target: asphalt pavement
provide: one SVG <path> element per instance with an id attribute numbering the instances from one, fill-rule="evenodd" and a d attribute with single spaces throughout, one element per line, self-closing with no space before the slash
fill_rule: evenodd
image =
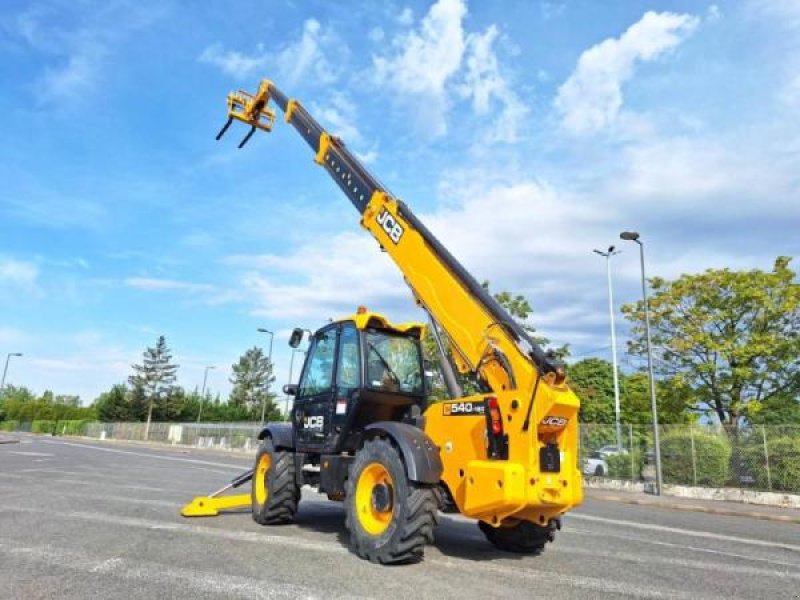
<path id="1" fill-rule="evenodd" d="M 726 598 L 800 598 L 800 525 L 588 498 L 582 507 L 565 517 L 562 532 L 540 557 L 522 557 L 497 551 L 487 543 L 474 523 L 456 515 L 441 515 L 435 544 L 427 549 L 423 563 L 385 568 L 359 559 L 348 551 L 342 506 L 305 489 L 295 525 L 264 528 L 253 522 L 248 512 L 201 519 L 182 519 L 179 508 L 194 496 L 210 492 L 252 465 L 248 456 L 24 436 L 18 444 L 0 444 L 0 598 L 422 598 Z"/>

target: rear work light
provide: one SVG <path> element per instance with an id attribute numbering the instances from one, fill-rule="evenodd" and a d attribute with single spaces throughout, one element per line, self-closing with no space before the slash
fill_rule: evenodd
<path id="1" fill-rule="evenodd" d="M 490 395 L 484 399 L 487 430 L 487 454 L 490 459 L 508 459 L 508 436 L 504 434 L 502 416 L 497 398 Z"/>

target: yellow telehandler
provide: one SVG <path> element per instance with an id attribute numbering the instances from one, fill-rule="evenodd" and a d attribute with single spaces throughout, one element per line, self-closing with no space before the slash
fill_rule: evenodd
<path id="1" fill-rule="evenodd" d="M 536 554 L 552 541 L 562 515 L 582 501 L 581 471 L 578 467 L 578 399 L 566 384 L 563 365 L 541 349 L 495 299 L 470 275 L 403 202 L 392 196 L 336 137 L 329 135 L 297 100 L 287 98 L 271 81 L 264 80 L 255 95 L 237 91 L 228 95 L 228 119 L 216 139 L 220 139 L 235 119 L 251 126 L 239 147 L 244 146 L 256 130 L 270 131 L 275 120 L 271 99 L 314 152 L 316 163 L 324 168 L 358 210 L 361 224 L 400 268 L 417 304 L 427 313 L 430 323 L 396 323 L 361 306 L 355 314 L 323 326 L 310 339 L 299 383 L 283 389 L 295 399 L 289 423 L 268 423 L 258 435 L 261 444 L 253 468 L 213 495 L 196 498 L 181 511 L 184 516 L 209 516 L 227 508 L 251 506 L 253 518 L 263 525 L 291 522 L 297 510 L 302 485 L 310 485 L 333 500 L 344 502 L 351 547 L 361 558 L 386 564 L 418 561 L 432 538 L 439 510 L 453 510 L 476 520 L 488 540 L 502 550 Z M 421 342 L 427 326 L 436 342 L 443 379 L 450 399 L 428 405 Z M 225 497 L 222 492 L 250 481 L 251 493 Z M 304 329 L 294 329 L 289 344 L 295 348 L 303 343 Z M 465 396 L 461 384 L 466 376 L 478 392 Z"/>

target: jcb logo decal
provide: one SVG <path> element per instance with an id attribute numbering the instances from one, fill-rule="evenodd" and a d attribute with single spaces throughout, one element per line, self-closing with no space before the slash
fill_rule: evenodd
<path id="1" fill-rule="evenodd" d="M 485 410 L 483 402 L 457 402 L 453 403 L 443 403 L 443 416 L 459 416 L 482 415 L 484 414 Z"/>
<path id="2" fill-rule="evenodd" d="M 318 430 L 322 430 L 324 426 L 324 416 L 310 416 L 305 418 L 304 423 L 305 428 L 309 429 Z"/>
<path id="3" fill-rule="evenodd" d="M 562 427 L 566 425 L 568 421 L 568 419 L 562 417 L 554 416 L 546 416 L 540 423 L 545 426 Z"/>
<path id="4" fill-rule="evenodd" d="M 403 227 L 399 224 L 394 216 L 384 207 L 382 211 L 377 217 L 376 220 L 394 243 L 398 244 L 404 232 Z"/>

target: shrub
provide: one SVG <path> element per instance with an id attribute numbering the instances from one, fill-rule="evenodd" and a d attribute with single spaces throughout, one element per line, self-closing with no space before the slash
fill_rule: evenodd
<path id="1" fill-rule="evenodd" d="M 635 450 L 631 453 L 624 453 L 607 455 L 605 459 L 609 469 L 609 476 L 616 479 L 639 480 L 643 466 L 643 456 L 640 451 Z"/>
<path id="2" fill-rule="evenodd" d="M 725 435 L 714 435 L 698 431 L 693 434 L 688 431 L 675 431 L 668 433 L 661 438 L 662 475 L 665 483 L 691 485 L 695 483 L 692 455 L 692 436 L 694 440 L 696 472 L 696 484 L 717 487 L 724 486 L 730 476 L 731 444 Z"/>
<path id="3" fill-rule="evenodd" d="M 19 420 L 7 420 L 0 422 L 0 431 L 5 431 L 12 432 L 17 430 L 19 426 Z"/>
<path id="4" fill-rule="evenodd" d="M 86 426 L 92 420 L 82 419 L 75 420 L 69 420 L 59 421 L 56 427 L 56 433 L 59 435 L 73 435 L 77 436 L 84 435 Z"/>
<path id="5" fill-rule="evenodd" d="M 770 489 L 778 491 L 800 492 L 800 436 L 796 437 L 783 436 L 768 439 L 767 445 L 769 454 L 769 478 L 767 472 L 763 444 L 756 444 L 746 450 L 746 455 L 749 464 L 753 467 L 752 474 L 758 487 L 764 490 Z"/>
<path id="6" fill-rule="evenodd" d="M 39 433 L 52 434 L 54 433 L 55 423 L 53 420 L 33 420 L 31 426 L 31 433 Z"/>

